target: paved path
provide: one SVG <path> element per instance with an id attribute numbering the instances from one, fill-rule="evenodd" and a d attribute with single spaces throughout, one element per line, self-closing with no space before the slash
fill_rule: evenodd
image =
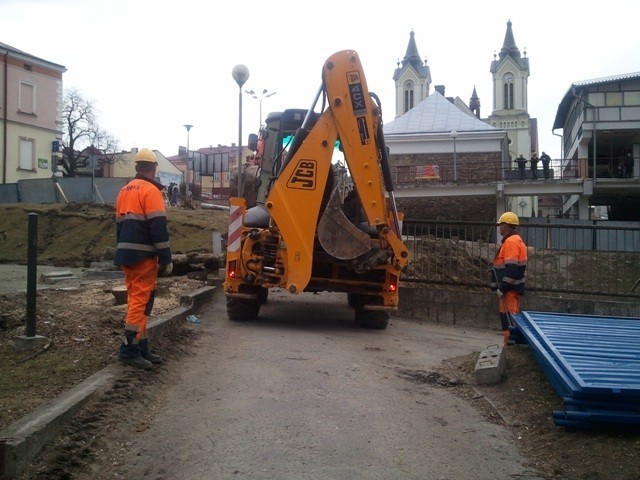
<path id="1" fill-rule="evenodd" d="M 82 268 L 73 268 L 49 266 L 41 265 L 37 267 L 37 289 L 69 287 L 79 287 L 83 274 L 86 269 Z M 0 264 L 0 294 L 12 292 L 27 292 L 27 287 L 28 269 L 26 265 L 4 264 Z M 73 276 L 77 278 L 54 284 L 45 284 L 40 281 L 40 276 L 44 273 L 59 272 L 61 271 L 72 272 Z"/>

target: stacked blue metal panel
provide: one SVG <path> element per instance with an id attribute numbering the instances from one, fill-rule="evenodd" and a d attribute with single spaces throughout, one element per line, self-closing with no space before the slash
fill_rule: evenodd
<path id="1" fill-rule="evenodd" d="M 572 428 L 640 431 L 640 319 L 627 317 L 611 317 L 535 312 L 523 312 L 513 316 L 516 326 L 512 330 L 512 337 L 522 339 L 529 344 L 536 359 L 556 392 L 564 401 L 564 410 L 552 412 L 555 425 Z"/>

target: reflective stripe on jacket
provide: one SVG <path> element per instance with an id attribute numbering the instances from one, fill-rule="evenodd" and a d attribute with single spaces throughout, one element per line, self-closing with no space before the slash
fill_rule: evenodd
<path id="1" fill-rule="evenodd" d="M 134 179 L 122 188 L 118 196 L 116 204 L 117 244 L 114 262 L 115 265 L 133 265 L 146 258 L 157 256 L 160 264 L 167 264 L 171 262 L 171 255 L 164 200 L 161 191 L 164 187 L 160 184 L 137 174 Z"/>
<path id="2" fill-rule="evenodd" d="M 496 273 L 498 282 L 497 286 L 501 291 L 506 292 L 512 290 L 516 291 L 519 295 L 524 295 L 525 291 L 525 282 L 527 262 L 528 261 L 527 248 L 522 239 L 517 233 L 511 233 L 503 238 L 503 242 L 494 259 L 493 266 Z"/>

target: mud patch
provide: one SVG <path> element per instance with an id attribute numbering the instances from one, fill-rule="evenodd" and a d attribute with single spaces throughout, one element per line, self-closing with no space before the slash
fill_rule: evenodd
<path id="1" fill-rule="evenodd" d="M 431 372 L 420 370 L 411 370 L 397 369 L 397 375 L 418 384 L 426 384 L 441 387 L 458 387 L 464 385 L 463 381 L 457 378 L 449 378 L 440 372 L 432 371 Z"/>

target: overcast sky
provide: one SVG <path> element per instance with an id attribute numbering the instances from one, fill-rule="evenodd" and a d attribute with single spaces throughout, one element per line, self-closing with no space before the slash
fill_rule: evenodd
<path id="1" fill-rule="evenodd" d="M 493 107 L 490 63 L 503 44 L 507 21 L 511 19 L 517 47 L 530 58 L 529 114 L 538 120 L 540 150 L 559 158 L 561 140 L 551 132 L 558 105 L 572 82 L 640 71 L 640 3 L 614 0 L 598 4 L 568 1 L 426 1 L 378 2 L 350 0 L 294 1 L 227 1 L 184 0 L 168 2 L 156 0 L 0 0 L 1 42 L 68 68 L 63 77 L 65 89 L 75 88 L 96 104 L 100 126 L 118 138 L 122 149 L 147 147 L 160 150 L 166 157 L 177 154 L 179 145 L 186 145 L 187 134 L 183 124 L 191 124 L 190 149 L 238 143 L 238 86 L 230 75 L 235 64 L 245 64 L 251 73 L 243 89 L 277 92 L 262 101 L 262 115 L 287 108 L 309 108 L 320 84 L 323 61 L 338 50 L 353 49 L 359 53 L 370 90 L 380 97 L 385 124 L 395 118 L 394 70 L 406 52 L 410 31 L 414 31 L 419 54 L 428 60 L 434 85 L 445 85 L 447 96 L 458 96 L 468 104 L 475 85 L 481 101 L 481 116 L 486 119 Z M 243 95 L 243 144 L 249 132 L 257 132 L 259 122 L 259 101 Z"/>

